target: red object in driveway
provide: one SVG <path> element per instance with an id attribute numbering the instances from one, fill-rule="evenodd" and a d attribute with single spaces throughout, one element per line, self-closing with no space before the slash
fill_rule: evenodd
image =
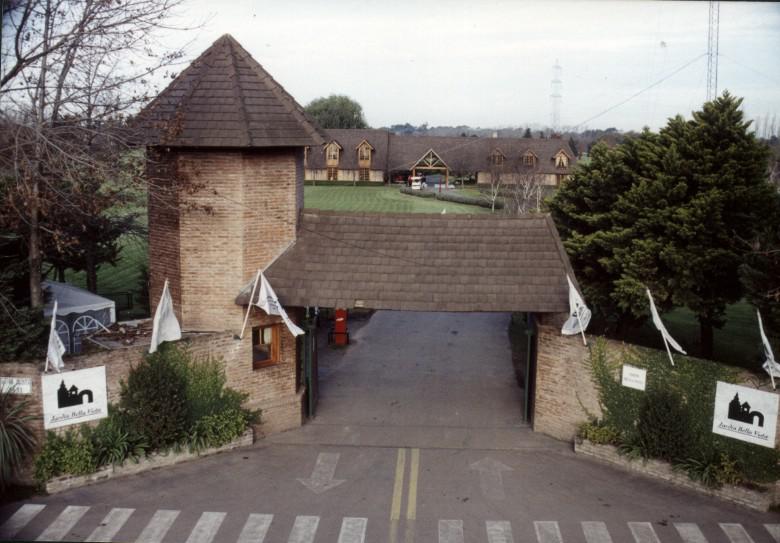
<path id="1" fill-rule="evenodd" d="M 346 309 L 336 309 L 335 312 L 333 328 L 331 334 L 331 342 L 336 345 L 349 345 L 349 336 L 347 324 L 347 316 L 348 314 Z"/>

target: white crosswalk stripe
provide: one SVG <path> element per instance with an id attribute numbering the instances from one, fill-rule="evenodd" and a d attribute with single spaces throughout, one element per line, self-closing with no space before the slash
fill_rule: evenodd
<path id="1" fill-rule="evenodd" d="M 486 521 L 486 529 L 489 543 L 514 543 L 514 540 L 510 523 L 505 521 Z"/>
<path id="2" fill-rule="evenodd" d="M 720 526 L 723 531 L 727 536 L 731 543 L 754 543 L 754 541 L 748 534 L 741 524 L 727 523 L 721 523 Z"/>
<path id="3" fill-rule="evenodd" d="M 534 526 L 538 542 L 539 543 L 563 543 L 561 533 L 557 522 L 551 521 L 535 521 Z"/>
<path id="4" fill-rule="evenodd" d="M 238 540 L 238 543 L 263 543 L 273 519 L 273 515 L 267 514 L 250 514 L 243 528 Z"/>
<path id="5" fill-rule="evenodd" d="M 316 516 L 297 516 L 294 523 L 293 527 L 288 539 L 288 543 L 312 543 L 314 539 L 319 522 L 320 517 Z"/>
<path id="6" fill-rule="evenodd" d="M 463 524 L 462 520 L 439 520 L 438 525 L 438 533 L 439 543 L 464 543 Z"/>
<path id="7" fill-rule="evenodd" d="M 364 543 L 367 524 L 367 518 L 359 518 L 347 517 L 343 519 L 340 534 L 338 539 L 338 543 Z"/>
<path id="8" fill-rule="evenodd" d="M 628 524 L 636 543 L 660 543 L 660 542 L 650 522 L 629 522 Z"/>
<path id="9" fill-rule="evenodd" d="M 697 525 L 693 523 L 675 523 L 674 525 L 680 537 L 684 543 L 708 543 L 708 542 Z"/>
<path id="10" fill-rule="evenodd" d="M 37 541 L 60 541 L 72 530 L 75 525 L 90 508 L 87 506 L 67 506 L 64 510 L 49 526 L 37 539 Z"/>
<path id="11" fill-rule="evenodd" d="M 584 535 L 587 543 L 613 543 L 610 535 L 605 523 L 603 522 L 587 521 L 581 523 Z"/>
<path id="12" fill-rule="evenodd" d="M 64 508 L 38 537 L 36 541 L 60 541 L 74 537 L 90 528 L 83 519 L 91 507 L 70 505 Z M 0 525 L 0 540 L 11 540 L 23 531 L 41 530 L 46 521 L 35 522 L 39 515 L 47 506 L 40 504 L 24 504 Z M 84 541 L 89 542 L 114 541 L 137 510 L 130 508 L 112 508 Z M 168 533 L 180 515 L 179 510 L 156 510 L 134 543 L 161 543 L 168 540 Z M 224 512 L 205 512 L 200 515 L 185 543 L 212 543 L 225 540 L 218 534 L 228 515 Z M 265 543 L 275 515 L 251 513 L 246 518 L 236 543 Z M 319 516 L 300 515 L 295 518 L 286 543 L 314 543 L 321 520 Z M 342 517 L 337 543 L 365 543 L 369 519 L 365 517 Z M 438 524 L 438 543 L 464 543 L 464 521 L 459 519 L 439 519 Z M 569 543 L 568 535 L 565 542 L 558 521 L 533 521 L 537 543 Z M 503 520 L 485 521 L 487 543 L 514 543 L 512 522 Z M 585 521 L 580 523 L 586 543 L 614 543 L 607 524 L 600 521 Z M 709 543 L 699 524 L 689 522 L 673 523 L 677 536 L 675 540 L 684 543 Z M 635 543 L 662 543 L 651 522 L 627 522 Z M 756 543 L 744 525 L 737 523 L 718 523 L 728 543 Z M 780 543 L 780 524 L 763 524 L 764 528 L 775 543 Z M 80 530 L 73 532 L 78 523 Z M 749 529 L 759 529 L 759 525 Z"/>
<path id="13" fill-rule="evenodd" d="M 0 539 L 9 539 L 14 537 L 20 531 L 47 506 L 40 504 L 25 504 L 16 511 L 0 528 Z"/>
<path id="14" fill-rule="evenodd" d="M 224 512 L 204 512 L 201 516 L 187 539 L 186 543 L 211 543 L 213 540 L 226 515 Z"/>
<path id="15" fill-rule="evenodd" d="M 87 537 L 86 542 L 100 542 L 111 541 L 136 509 L 122 508 L 113 508 L 106 516 L 98 527 Z"/>
<path id="16" fill-rule="evenodd" d="M 163 539 L 178 516 L 181 511 L 175 510 L 157 510 L 150 521 L 136 540 L 136 543 L 161 543 Z"/>

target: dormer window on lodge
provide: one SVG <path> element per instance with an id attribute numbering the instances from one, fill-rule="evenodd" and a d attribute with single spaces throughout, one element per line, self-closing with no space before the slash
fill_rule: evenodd
<path id="1" fill-rule="evenodd" d="M 535 166 L 535 161 L 536 157 L 533 153 L 527 152 L 522 156 L 523 164 L 524 166 L 528 166 L 532 167 Z"/>
<path id="2" fill-rule="evenodd" d="M 565 153 L 561 152 L 559 152 L 559 153 L 555 155 L 555 167 L 558 168 L 567 168 L 568 166 L 568 158 Z"/>
<path id="3" fill-rule="evenodd" d="M 368 145 L 364 145 L 359 147 L 358 152 L 358 157 L 360 161 L 370 161 L 371 157 L 371 149 Z"/>
<path id="4" fill-rule="evenodd" d="M 336 144 L 332 144 L 327 146 L 326 155 L 328 162 L 333 161 L 338 162 L 339 158 L 339 148 Z"/>
<path id="5" fill-rule="evenodd" d="M 502 166 L 504 162 L 504 157 L 503 153 L 499 150 L 494 150 L 490 156 L 490 164 L 494 166 Z"/>

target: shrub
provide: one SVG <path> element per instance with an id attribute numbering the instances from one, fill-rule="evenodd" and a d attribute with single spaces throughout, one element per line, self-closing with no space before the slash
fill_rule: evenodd
<path id="1" fill-rule="evenodd" d="M 401 193 L 413 196 L 424 198 L 435 198 L 435 193 L 427 191 L 421 190 L 414 190 L 408 187 L 401 187 L 400 190 Z"/>
<path id="2" fill-rule="evenodd" d="M 668 390 L 647 390 L 640 408 L 636 428 L 635 440 L 643 456 L 649 458 L 657 458 L 671 462 L 685 458 L 691 445 L 691 439 L 689 431 L 689 416 L 683 401 L 679 394 Z"/>
<path id="3" fill-rule="evenodd" d="M 101 421 L 94 429 L 88 432 L 93 448 L 93 459 L 95 466 L 99 467 L 108 464 L 117 465 L 122 463 L 129 458 L 136 460 L 145 455 L 149 446 L 145 437 L 138 433 L 130 426 L 128 418 L 124 413 L 111 406 L 109 410 L 109 416 Z"/>
<path id="4" fill-rule="evenodd" d="M 204 360 L 191 363 L 187 369 L 187 408 L 190 426 L 204 417 L 226 411 L 241 410 L 241 406 L 246 399 L 248 395 L 226 387 L 226 378 L 221 360 L 208 358 Z"/>
<path id="5" fill-rule="evenodd" d="M 0 391 L 0 490 L 4 489 L 18 470 L 32 453 L 36 444 L 35 436 L 29 424 L 35 417 L 24 414 L 30 404 L 28 400 L 15 401 L 10 391 Z"/>
<path id="6" fill-rule="evenodd" d="M 188 411 L 187 390 L 187 371 L 188 353 L 175 345 L 168 343 L 162 345 L 158 351 L 146 357 L 143 362 L 131 370 L 127 382 L 121 382 L 120 408 L 126 412 L 130 429 L 147 439 L 150 450 L 161 450 L 181 443 L 187 436 L 190 419 Z"/>
<path id="7" fill-rule="evenodd" d="M 92 442 L 86 435 L 87 431 L 75 432 L 70 430 L 61 436 L 51 431 L 47 433 L 46 440 L 42 449 L 35 461 L 34 475 L 36 480 L 42 484 L 54 477 L 65 474 L 74 475 L 82 475 L 94 472 L 97 466 L 95 466 Z"/>
<path id="8" fill-rule="evenodd" d="M 736 460 L 732 459 L 728 454 L 714 450 L 710 450 L 705 452 L 697 458 L 689 458 L 680 462 L 675 465 L 675 469 L 685 471 L 690 478 L 712 488 L 718 488 L 725 484 L 734 485 L 739 484 L 743 479 L 741 471 Z"/>
<path id="9" fill-rule="evenodd" d="M 607 425 L 602 421 L 591 421 L 582 424 L 578 431 L 578 437 L 589 441 L 596 444 L 601 444 L 618 445 L 621 441 L 621 433 L 612 427 Z"/>
<path id="10" fill-rule="evenodd" d="M 190 433 L 189 442 L 191 450 L 198 450 L 213 447 L 218 447 L 226 444 L 242 435 L 248 426 L 250 414 L 241 409 L 230 409 L 204 416 L 195 423 Z"/>
<path id="11" fill-rule="evenodd" d="M 496 199 L 494 207 L 491 202 L 488 197 L 474 197 L 452 192 L 443 192 L 441 193 L 434 193 L 436 199 L 468 205 L 473 205 L 483 207 L 489 209 L 493 207 L 497 210 L 503 209 L 504 205 L 504 201 L 499 198 Z"/>

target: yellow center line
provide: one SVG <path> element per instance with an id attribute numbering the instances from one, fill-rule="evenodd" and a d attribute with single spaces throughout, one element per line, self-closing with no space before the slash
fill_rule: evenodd
<path id="1" fill-rule="evenodd" d="M 390 517 L 390 524 L 389 543 L 397 543 L 398 528 L 399 526 L 403 493 L 403 484 L 405 475 L 406 457 L 406 449 L 398 449 L 395 478 Z"/>
<path id="2" fill-rule="evenodd" d="M 409 481 L 409 491 L 407 505 L 406 518 L 409 520 L 416 520 L 417 495 L 417 488 L 419 468 L 420 458 L 420 450 L 416 448 L 411 450 L 410 476 Z"/>

